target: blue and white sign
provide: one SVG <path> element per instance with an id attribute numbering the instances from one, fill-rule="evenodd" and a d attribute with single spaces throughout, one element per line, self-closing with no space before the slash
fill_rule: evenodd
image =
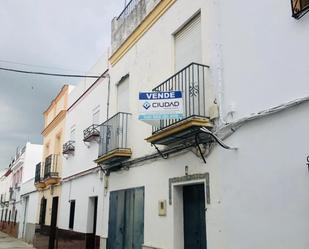
<path id="1" fill-rule="evenodd" d="M 182 91 L 171 91 L 167 92 L 139 92 L 139 119 L 153 125 L 157 125 L 159 120 L 170 119 L 179 119 L 183 118 L 183 106 Z"/>

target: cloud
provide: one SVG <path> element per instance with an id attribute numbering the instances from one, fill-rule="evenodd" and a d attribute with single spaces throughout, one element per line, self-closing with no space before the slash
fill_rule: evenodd
<path id="1" fill-rule="evenodd" d="M 2 0 L 0 11 L 0 66 L 17 68 L 21 69 L 62 73 L 85 73 L 108 48 L 110 40 L 110 24 L 112 17 L 120 13 L 123 7 L 124 0 L 55 0 L 51 1 L 31 0 L 24 1 L 16 0 Z M 41 132 L 43 128 L 43 113 L 64 83 L 77 84 L 79 80 L 71 78 L 58 78 L 24 75 L 0 71 L 0 169 L 8 166 L 10 159 L 14 154 L 17 146 L 21 146 L 28 140 L 34 143 L 42 143 Z M 39 67 L 7 63 L 3 60 L 39 65 Z"/>

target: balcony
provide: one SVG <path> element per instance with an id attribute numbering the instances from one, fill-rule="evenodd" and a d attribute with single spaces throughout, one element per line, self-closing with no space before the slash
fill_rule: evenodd
<path id="1" fill-rule="evenodd" d="M 37 189 L 37 190 L 41 190 L 45 188 L 46 186 L 43 178 L 41 173 L 42 167 L 41 168 L 41 163 L 39 163 L 36 165 L 35 174 L 35 179 L 34 184 Z"/>
<path id="2" fill-rule="evenodd" d="M 292 17 L 299 19 L 306 14 L 309 10 L 309 0 L 291 0 L 292 10 Z"/>
<path id="3" fill-rule="evenodd" d="M 95 124 L 94 124 L 90 126 L 83 131 L 84 137 L 83 141 L 85 142 L 98 141 L 100 137 L 100 126 Z"/>
<path id="4" fill-rule="evenodd" d="M 213 126 L 208 117 L 207 95 L 206 90 L 206 79 L 208 68 L 208 66 L 195 63 L 191 63 L 186 67 L 175 74 L 152 90 L 155 91 L 176 91 L 174 90 L 182 91 L 184 111 L 182 119 L 174 119 L 160 120 L 160 124 L 157 126 L 153 126 L 153 131 L 151 136 L 145 139 L 146 141 L 152 144 L 167 145 L 173 145 L 175 144 L 196 142 L 197 138 L 201 142 L 206 142 L 210 140 L 208 135 L 200 131 L 201 126 L 211 129 Z"/>
<path id="5" fill-rule="evenodd" d="M 63 145 L 63 149 L 62 154 L 65 155 L 73 155 L 75 150 L 75 141 L 70 140 L 68 141 L 64 144 Z"/>
<path id="6" fill-rule="evenodd" d="M 133 153 L 129 147 L 128 149 L 127 138 L 128 132 L 129 118 L 130 114 L 128 113 L 119 112 L 115 115 L 103 123 L 100 127 L 100 136 L 101 138 L 99 146 L 99 154 L 98 159 L 95 160 L 96 163 L 104 165 L 104 169 L 116 169 L 116 166 L 123 161 L 129 159 Z"/>
<path id="7" fill-rule="evenodd" d="M 44 182 L 46 186 L 51 185 L 58 184 L 60 181 L 60 179 L 57 167 L 58 167 L 58 161 L 59 155 L 55 154 L 51 154 L 45 159 L 44 174 Z"/>

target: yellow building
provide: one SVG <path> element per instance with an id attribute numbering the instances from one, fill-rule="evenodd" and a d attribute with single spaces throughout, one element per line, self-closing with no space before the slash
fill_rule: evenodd
<path id="1" fill-rule="evenodd" d="M 61 184 L 62 162 L 63 158 L 62 153 L 62 148 L 64 136 L 65 121 L 68 102 L 68 93 L 72 90 L 72 86 L 64 85 L 61 90 L 44 113 L 44 118 L 45 122 L 43 132 L 42 130 L 43 140 L 43 153 L 42 162 L 36 166 L 35 185 L 39 193 L 39 202 L 37 208 L 37 223 L 40 229 L 36 229 L 36 232 L 34 242 L 35 247 L 41 249 L 50 248 L 54 248 L 57 220 L 58 209 L 59 203 L 58 203 L 61 190 Z"/>

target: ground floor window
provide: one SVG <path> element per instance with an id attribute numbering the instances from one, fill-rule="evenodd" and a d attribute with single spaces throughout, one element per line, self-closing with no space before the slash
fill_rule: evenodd
<path id="1" fill-rule="evenodd" d="M 114 191 L 110 193 L 109 215 L 108 234 L 108 249 L 141 249 L 143 244 L 144 236 L 144 188 L 127 189 L 126 190 Z"/>
<path id="2" fill-rule="evenodd" d="M 75 208 L 75 200 L 71 200 L 70 203 L 70 209 L 69 224 L 69 228 L 72 229 L 73 229 L 74 224 Z"/>

